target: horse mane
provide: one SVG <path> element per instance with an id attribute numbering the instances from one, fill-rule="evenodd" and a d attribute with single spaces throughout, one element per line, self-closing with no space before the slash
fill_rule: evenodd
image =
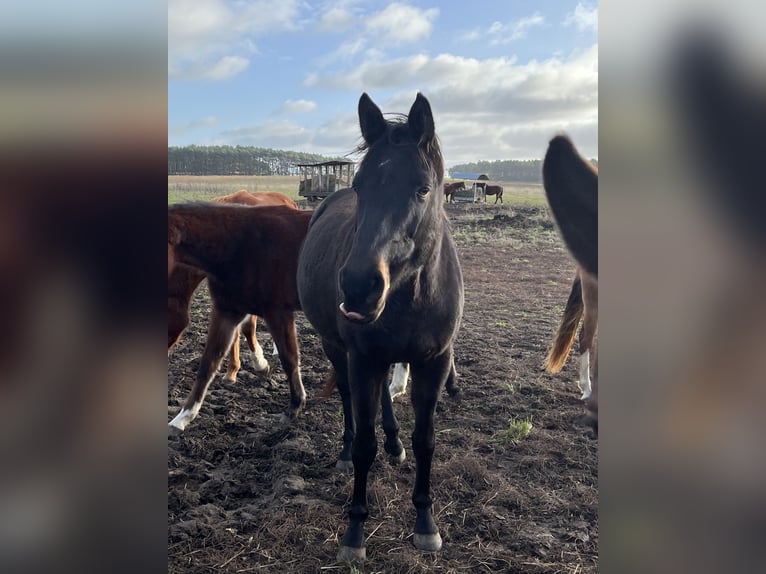
<path id="1" fill-rule="evenodd" d="M 444 162 L 437 134 L 427 141 L 415 141 L 409 129 L 408 115 L 400 113 L 387 113 L 384 115 L 389 116 L 386 120 L 387 128 L 383 137 L 387 137 L 388 144 L 397 146 L 416 144 L 420 158 L 425 165 L 432 166 L 436 173 L 438 181 L 443 181 Z M 370 144 L 363 139 L 350 154 L 364 154 L 369 150 Z"/>

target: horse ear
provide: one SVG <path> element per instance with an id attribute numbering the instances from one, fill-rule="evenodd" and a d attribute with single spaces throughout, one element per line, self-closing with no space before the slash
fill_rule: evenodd
<path id="1" fill-rule="evenodd" d="M 362 135 L 367 144 L 371 145 L 381 137 L 385 131 L 386 127 L 386 122 L 381 111 L 366 93 L 363 93 L 359 100 L 358 109 L 359 118 Z"/>
<path id="2" fill-rule="evenodd" d="M 416 99 L 412 106 L 408 115 L 408 124 L 413 137 L 421 144 L 431 141 L 435 135 L 435 127 L 431 108 L 427 99 L 418 91 Z"/>

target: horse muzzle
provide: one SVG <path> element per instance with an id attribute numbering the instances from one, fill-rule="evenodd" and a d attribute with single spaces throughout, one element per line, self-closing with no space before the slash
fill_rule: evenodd
<path id="1" fill-rule="evenodd" d="M 370 323 L 376 321 L 380 316 L 385 308 L 386 300 L 390 285 L 388 266 L 382 262 L 377 263 L 365 269 L 344 267 L 340 273 L 340 289 L 342 296 L 342 301 L 339 306 L 339 310 L 347 320 L 357 323 Z"/>

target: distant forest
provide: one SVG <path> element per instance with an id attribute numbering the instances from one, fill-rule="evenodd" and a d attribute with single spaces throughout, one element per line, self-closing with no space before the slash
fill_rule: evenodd
<path id="1" fill-rule="evenodd" d="M 337 158 L 307 153 L 246 146 L 200 146 L 192 145 L 181 147 L 168 147 L 168 175 L 298 175 L 299 171 L 295 164 L 300 163 L 313 163 L 343 158 Z"/>
<path id="2" fill-rule="evenodd" d="M 320 162 L 343 158 L 308 153 L 247 146 L 201 146 L 192 145 L 182 147 L 168 146 L 168 175 L 299 175 L 299 170 L 295 164 Z M 450 175 L 456 172 L 484 173 L 493 181 L 542 182 L 542 160 L 499 160 L 495 161 L 481 161 L 456 165 L 449 169 Z M 597 166 L 597 160 L 590 160 Z"/>
<path id="3" fill-rule="evenodd" d="M 459 172 L 486 174 L 490 180 L 497 181 L 529 182 L 542 183 L 542 160 L 498 160 L 494 161 L 481 161 L 456 165 L 449 169 L 450 175 Z M 597 160 L 591 159 L 592 163 L 597 166 L 598 164 Z"/>

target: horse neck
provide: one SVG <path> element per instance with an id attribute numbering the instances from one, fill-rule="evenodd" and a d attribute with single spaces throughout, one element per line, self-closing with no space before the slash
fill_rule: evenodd
<path id="1" fill-rule="evenodd" d="M 217 264 L 226 259 L 235 249 L 241 235 L 223 225 L 219 218 L 212 217 L 210 212 L 206 213 L 202 211 L 190 211 L 176 218 L 176 223 L 181 231 L 181 240 L 176 247 L 179 261 L 210 272 Z"/>

